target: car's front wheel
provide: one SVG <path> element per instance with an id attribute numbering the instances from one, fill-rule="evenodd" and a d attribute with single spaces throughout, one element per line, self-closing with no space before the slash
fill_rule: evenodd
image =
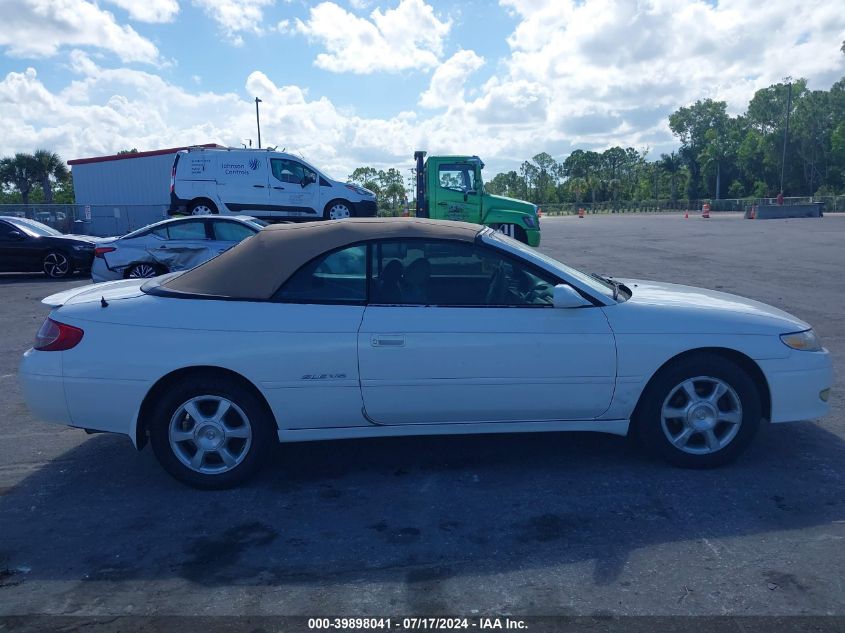
<path id="1" fill-rule="evenodd" d="M 240 384 L 216 377 L 196 377 L 175 385 L 156 405 L 148 425 L 151 444 L 158 461 L 175 479 L 194 487 L 204 489 L 221 489 L 235 486 L 245 481 L 261 467 L 271 447 L 276 443 L 275 426 L 264 404 L 254 392 Z"/>
<path id="2" fill-rule="evenodd" d="M 759 392 L 752 378 L 737 363 L 718 355 L 703 353 L 688 356 L 662 369 L 649 384 L 638 407 L 634 425 L 646 449 L 675 465 L 687 468 L 712 468 L 728 463 L 738 456 L 747 448 L 757 431 L 762 417 L 762 411 Z"/>

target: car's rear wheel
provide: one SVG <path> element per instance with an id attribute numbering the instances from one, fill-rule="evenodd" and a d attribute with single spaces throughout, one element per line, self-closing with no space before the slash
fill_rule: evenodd
<path id="1" fill-rule="evenodd" d="M 218 214 L 218 209 L 216 205 L 209 200 L 204 199 L 200 199 L 192 202 L 189 207 L 189 213 L 192 215 L 201 215 Z"/>
<path id="2" fill-rule="evenodd" d="M 635 427 L 645 447 L 651 452 L 678 466 L 688 468 L 712 468 L 728 463 L 740 455 L 748 446 L 759 428 L 762 412 L 759 392 L 752 378 L 739 366 L 727 358 L 708 352 L 685 357 L 662 369 L 649 384 L 637 408 Z"/>
<path id="3" fill-rule="evenodd" d="M 335 200 L 326 205 L 324 212 L 324 220 L 346 219 L 352 216 L 352 208 L 350 203 L 342 200 Z"/>
<path id="4" fill-rule="evenodd" d="M 128 278 L 150 278 L 165 274 L 167 270 L 157 265 L 144 262 L 132 265 L 127 271 L 126 276 Z"/>
<path id="5" fill-rule="evenodd" d="M 237 383 L 214 377 L 197 377 L 183 382 L 167 392 L 154 409 L 148 425 L 151 444 L 158 460 L 168 473 L 180 481 L 194 487 L 204 489 L 221 489 L 236 486 L 252 476 L 265 461 L 270 448 L 276 441 L 274 424 L 260 398 L 251 390 Z"/>
<path id="6" fill-rule="evenodd" d="M 42 261 L 42 270 L 48 277 L 55 278 L 65 278 L 73 275 L 74 269 L 69 257 L 61 251 L 55 250 L 47 253 Z"/>

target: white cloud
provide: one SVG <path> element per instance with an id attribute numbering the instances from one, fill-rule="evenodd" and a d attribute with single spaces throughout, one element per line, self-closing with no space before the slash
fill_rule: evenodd
<path id="1" fill-rule="evenodd" d="M 296 31 L 321 44 L 328 51 L 317 55 L 315 63 L 318 67 L 334 72 L 350 72 L 362 74 L 384 71 L 393 72 L 418 68 L 423 69 L 436 66 L 442 54 L 443 42 L 451 27 L 451 20 L 441 21 L 434 13 L 433 8 L 422 0 L 400 0 L 396 8 L 387 10 L 375 9 L 368 19 L 356 16 L 333 2 L 323 2 L 311 8 L 306 21 L 296 20 Z"/>
<path id="2" fill-rule="evenodd" d="M 111 3 L 118 6 L 127 11 L 131 19 L 143 22 L 154 23 L 162 23 L 171 22 L 175 17 L 179 11 L 179 6 L 176 0 L 106 0 Z"/>
<path id="3" fill-rule="evenodd" d="M 193 4 L 203 9 L 205 13 L 215 20 L 226 35 L 237 45 L 243 45 L 243 40 L 240 34 L 245 32 L 258 33 L 263 33 L 264 9 L 274 4 L 276 0 L 193 0 Z"/>
<path id="4" fill-rule="evenodd" d="M 455 103 L 464 102 L 464 86 L 469 75 L 483 66 L 485 62 L 484 58 L 470 50 L 459 50 L 433 73 L 428 90 L 420 96 L 420 105 L 427 108 L 447 107 Z"/>
<path id="5" fill-rule="evenodd" d="M 547 122 L 549 141 L 601 146 L 629 143 L 640 147 L 667 148 L 675 143 L 668 131 L 667 115 L 679 107 L 705 97 L 726 100 L 733 112 L 743 111 L 755 90 L 781 80 L 786 75 L 807 77 L 818 87 L 826 87 L 845 72 L 842 55 L 838 51 L 845 28 L 845 14 L 827 0 L 810 0 L 800 3 L 776 0 L 761 4 L 755 0 L 720 0 L 717 4 L 700 0 L 644 0 L 636 3 L 625 0 L 501 0 L 520 22 L 508 39 L 512 54 L 505 62 L 508 73 L 497 88 L 505 93 L 509 84 L 527 81 L 542 86 L 549 96 Z"/>
<path id="6" fill-rule="evenodd" d="M 129 26 L 117 24 L 113 14 L 86 0 L 0 0 L 0 13 L 4 24 L 0 32 L 0 47 L 5 47 L 9 54 L 16 57 L 53 57 L 63 46 L 87 46 L 99 48 L 114 53 L 124 62 L 157 62 L 159 55 L 156 46 Z"/>

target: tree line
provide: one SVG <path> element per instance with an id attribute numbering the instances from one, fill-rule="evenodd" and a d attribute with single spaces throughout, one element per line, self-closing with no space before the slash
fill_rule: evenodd
<path id="1" fill-rule="evenodd" d="M 70 172 L 65 162 L 57 153 L 44 149 L 39 149 L 32 153 L 17 153 L 13 156 L 0 158 L 0 203 L 22 203 L 26 205 L 32 202 L 43 202 L 50 205 L 55 202 L 64 203 L 74 203 Z"/>
<path id="2" fill-rule="evenodd" d="M 669 127 L 680 142 L 680 149 L 648 161 L 648 151 L 639 152 L 633 148 L 612 147 L 601 152 L 577 149 L 559 163 L 545 151 L 522 163 L 520 169 L 498 174 L 486 184 L 488 191 L 544 204 L 552 203 L 609 202 L 666 199 L 773 197 L 782 189 L 785 196 L 824 196 L 845 194 L 845 81 L 844 77 L 828 90 L 808 90 L 805 79 L 775 84 L 757 91 L 743 114 L 735 116 L 728 115 L 726 102 L 704 99 L 680 108 L 669 116 Z"/>

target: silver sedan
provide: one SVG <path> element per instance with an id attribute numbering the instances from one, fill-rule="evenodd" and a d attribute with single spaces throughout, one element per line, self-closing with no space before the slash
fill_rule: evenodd
<path id="1" fill-rule="evenodd" d="M 98 242 L 91 271 L 92 281 L 99 282 L 131 278 L 155 277 L 162 274 L 191 268 L 214 257 L 261 230 L 266 223 L 248 216 L 231 216 L 223 217 L 206 216 L 169 219 L 150 225 L 121 237 L 108 239 Z"/>

